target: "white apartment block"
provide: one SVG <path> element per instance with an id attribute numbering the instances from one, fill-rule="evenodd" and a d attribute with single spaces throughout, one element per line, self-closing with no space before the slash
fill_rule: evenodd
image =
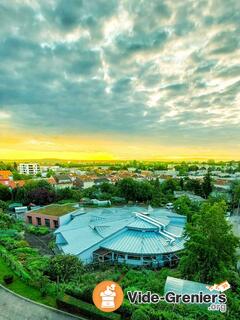
<path id="1" fill-rule="evenodd" d="M 40 167 L 38 163 L 20 163 L 18 167 L 19 173 L 22 174 L 26 174 L 35 175 L 40 172 Z"/>

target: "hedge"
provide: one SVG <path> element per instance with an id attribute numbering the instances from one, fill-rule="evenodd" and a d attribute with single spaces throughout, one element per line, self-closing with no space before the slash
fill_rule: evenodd
<path id="1" fill-rule="evenodd" d="M 65 294 L 61 297 L 57 299 L 57 306 L 61 309 L 62 309 L 71 313 L 74 313 L 81 316 L 85 316 L 89 318 L 87 319 L 94 320 L 120 320 L 121 318 L 122 317 L 118 314 L 112 313 L 105 313 L 99 310 L 94 306 L 75 298 Z"/>

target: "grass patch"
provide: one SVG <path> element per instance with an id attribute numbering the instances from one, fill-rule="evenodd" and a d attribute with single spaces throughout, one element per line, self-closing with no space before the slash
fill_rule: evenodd
<path id="1" fill-rule="evenodd" d="M 37 302 L 56 308 L 56 300 L 55 298 L 50 296 L 42 297 L 39 291 L 35 288 L 29 286 L 16 276 L 6 264 L 4 260 L 0 257 L 0 283 L 5 286 L 5 287 L 22 296 L 30 299 Z M 3 277 L 6 275 L 13 275 L 14 279 L 12 283 L 8 285 L 4 285 Z"/>
<path id="2" fill-rule="evenodd" d="M 76 203 L 68 203 L 66 204 L 61 204 L 63 205 L 58 204 L 54 204 L 35 210 L 34 210 L 30 213 L 35 214 L 40 214 L 54 216 L 61 216 L 63 215 L 74 211 L 78 209 L 75 207 Z"/>

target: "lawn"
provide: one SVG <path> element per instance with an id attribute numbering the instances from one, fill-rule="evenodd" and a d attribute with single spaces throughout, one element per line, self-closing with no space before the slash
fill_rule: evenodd
<path id="1" fill-rule="evenodd" d="M 56 300 L 55 298 L 50 296 L 42 297 L 41 296 L 40 292 L 35 288 L 31 287 L 26 284 L 14 274 L 6 264 L 2 258 L 0 256 L 0 283 L 9 289 L 20 295 L 40 303 L 48 305 L 52 307 L 56 307 Z M 3 280 L 3 276 L 11 274 L 14 275 L 14 282 L 8 285 L 5 285 Z"/>
<path id="2" fill-rule="evenodd" d="M 66 204 L 61 205 L 59 204 L 52 204 L 42 208 L 32 211 L 32 213 L 54 216 L 61 216 L 68 213 L 75 211 L 78 208 L 74 207 L 76 206 L 76 203 L 68 203 Z"/>

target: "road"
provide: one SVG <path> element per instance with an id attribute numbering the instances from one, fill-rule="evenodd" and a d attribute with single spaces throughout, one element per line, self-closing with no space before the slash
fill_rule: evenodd
<path id="1" fill-rule="evenodd" d="M 81 318 L 76 317 L 60 312 L 57 310 L 46 307 L 42 305 L 36 304 L 30 300 L 26 300 L 18 296 L 13 293 L 6 290 L 0 285 L 0 320 L 76 320 Z"/>

